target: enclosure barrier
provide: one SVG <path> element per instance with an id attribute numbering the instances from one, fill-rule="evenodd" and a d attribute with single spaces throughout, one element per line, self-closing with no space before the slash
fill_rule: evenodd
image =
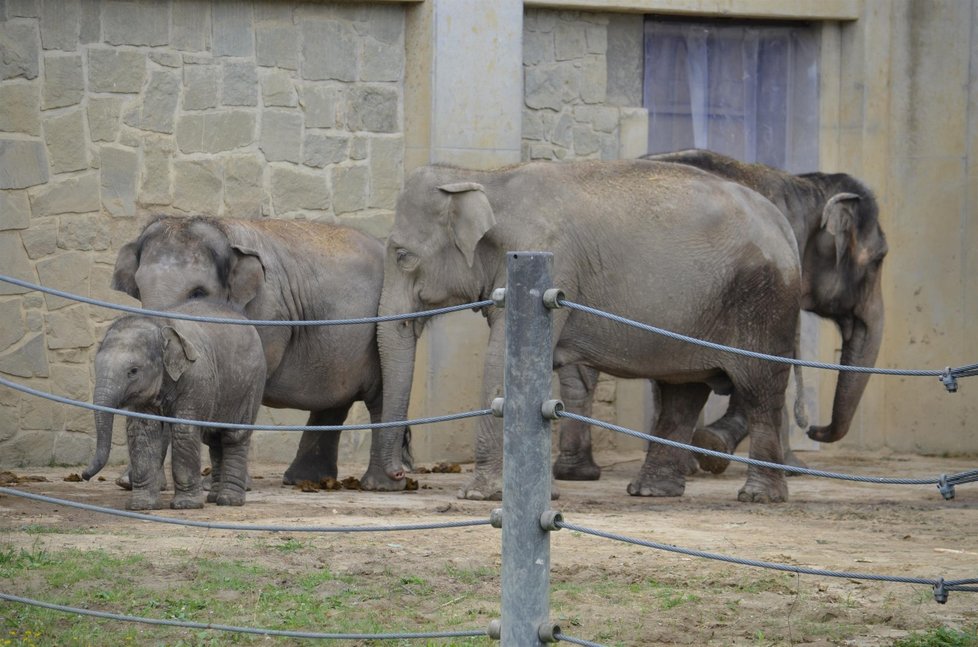
<path id="1" fill-rule="evenodd" d="M 937 485 L 945 498 L 953 498 L 955 484 L 978 481 L 978 469 L 929 479 L 890 478 L 855 476 L 761 462 L 677 443 L 567 412 L 559 401 L 549 399 L 552 370 L 550 310 L 566 306 L 680 340 L 776 361 L 832 370 L 854 370 L 882 374 L 938 377 L 950 393 L 957 389 L 957 378 L 978 375 L 978 364 L 935 371 L 906 371 L 840 366 L 767 355 L 704 342 L 566 301 L 560 291 L 549 287 L 552 256 L 546 253 L 518 252 L 508 254 L 508 289 L 495 292 L 491 300 L 418 313 L 359 319 L 303 322 L 222 320 L 182 314 L 180 318 L 241 325 L 345 325 L 424 317 L 471 308 L 506 307 L 506 396 L 493 402 L 490 409 L 399 422 L 333 426 L 249 426 L 243 428 L 295 431 L 372 429 L 408 424 L 417 425 L 491 414 L 504 417 L 504 507 L 494 511 L 490 519 L 392 526 L 278 526 L 194 521 L 111 509 L 0 487 L 0 493 L 129 518 L 198 527 L 247 531 L 341 533 L 384 531 L 426 530 L 486 525 L 502 528 L 501 618 L 490 623 L 489 629 L 452 632 L 357 634 L 299 632 L 137 617 L 58 605 L 0 592 L 0 600 L 93 617 L 169 626 L 301 638 L 359 640 L 427 639 L 487 636 L 501 640 L 503 645 L 538 645 L 558 641 L 602 647 L 596 643 L 566 635 L 549 618 L 549 533 L 563 528 L 603 538 L 656 549 L 743 565 L 820 576 L 932 586 L 935 601 L 945 603 L 950 591 L 978 592 L 978 578 L 951 580 L 826 571 L 720 555 L 622 536 L 565 522 L 561 513 L 550 509 L 550 422 L 563 416 L 640 438 L 737 461 L 817 476 L 880 484 Z M 172 313 L 121 306 L 35 285 L 0 275 L 0 281 L 95 305 L 150 316 L 173 317 Z M 106 408 L 45 393 L 0 377 L 0 384 L 34 396 L 43 397 L 69 405 L 133 416 L 133 412 Z M 165 421 L 238 428 L 243 426 L 139 414 L 135 416 Z"/>

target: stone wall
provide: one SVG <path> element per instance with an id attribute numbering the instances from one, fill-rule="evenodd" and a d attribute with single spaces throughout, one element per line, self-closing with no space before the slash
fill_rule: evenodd
<path id="1" fill-rule="evenodd" d="M 387 235 L 403 173 L 404 8 L 397 4 L 166 1 L 160 2 L 5 0 L 0 6 L 0 273 L 91 297 L 126 303 L 126 296 L 108 289 L 116 249 L 136 234 L 148 214 L 162 213 L 263 218 L 302 218 L 349 223 L 377 236 Z M 0 283 L 0 373 L 21 383 L 80 400 L 90 400 L 95 343 L 116 313 Z M 94 446 L 92 414 L 0 387 L 0 465 L 87 462 Z"/>

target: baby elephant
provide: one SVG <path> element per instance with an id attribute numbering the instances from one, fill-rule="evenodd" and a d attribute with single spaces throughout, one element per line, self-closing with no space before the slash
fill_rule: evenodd
<path id="1" fill-rule="evenodd" d="M 267 371 L 262 344 L 255 328 L 249 325 L 204 323 L 186 320 L 128 316 L 115 321 L 105 334 L 95 359 L 96 379 L 94 402 L 99 405 L 178 418 L 244 424 L 253 424 L 261 399 Z M 160 490 L 164 482 L 163 461 L 172 430 L 172 471 L 175 493 L 170 507 L 178 509 L 202 508 L 200 441 L 208 444 L 212 466 L 212 486 L 206 500 L 221 505 L 244 505 L 247 476 L 247 459 L 252 430 L 211 428 L 127 418 L 127 438 L 131 469 L 132 492 L 127 509 L 161 509 Z M 107 461 L 111 444 L 113 414 L 96 411 L 97 452 L 82 476 L 87 480 L 99 472 Z M 246 320 L 244 316 L 227 304 L 195 300 L 170 309 L 185 314 Z"/>

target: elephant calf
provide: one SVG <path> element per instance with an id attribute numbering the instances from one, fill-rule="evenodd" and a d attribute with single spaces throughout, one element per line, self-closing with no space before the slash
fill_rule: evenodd
<path id="1" fill-rule="evenodd" d="M 114 322 L 105 334 L 95 359 L 96 371 L 95 404 L 192 420 L 253 424 L 258 411 L 267 374 L 261 341 L 254 326 L 209 323 L 128 315 Z M 176 509 L 202 508 L 200 440 L 208 444 L 212 468 L 212 486 L 206 500 L 221 505 L 244 505 L 247 476 L 247 459 L 252 430 L 203 428 L 187 424 L 167 424 L 136 418 L 127 418 L 127 439 L 131 468 L 132 493 L 127 509 L 161 509 L 160 492 L 164 479 L 162 464 L 172 428 L 172 475 L 176 492 L 170 506 Z M 82 476 L 87 480 L 99 472 L 107 461 L 111 444 L 113 414 L 96 411 L 97 452 Z M 195 300 L 170 309 L 177 313 L 246 320 L 242 313 L 224 303 Z"/>

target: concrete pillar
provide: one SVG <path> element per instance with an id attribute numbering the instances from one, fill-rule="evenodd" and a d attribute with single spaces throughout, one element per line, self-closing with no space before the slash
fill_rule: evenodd
<path id="1" fill-rule="evenodd" d="M 405 173 L 425 164 L 438 163 L 475 168 L 491 168 L 520 162 L 523 94 L 522 48 L 523 8 L 522 0 L 429 0 L 408 8 L 406 17 L 405 136 Z M 481 315 L 467 312 L 434 318 L 419 343 L 410 417 L 482 408 L 490 405 L 480 401 L 483 357 L 489 330 Z M 472 460 L 476 425 L 472 420 L 428 426 L 414 430 L 414 448 L 418 460 Z"/>

